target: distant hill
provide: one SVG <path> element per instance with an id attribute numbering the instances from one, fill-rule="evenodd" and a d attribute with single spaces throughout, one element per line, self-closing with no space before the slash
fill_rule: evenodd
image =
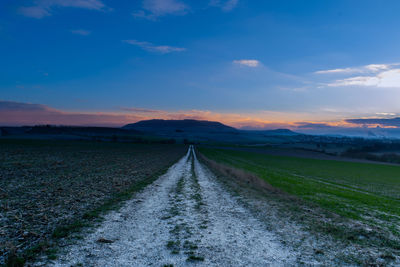
<path id="1" fill-rule="evenodd" d="M 136 123 L 129 124 L 122 127 L 123 129 L 132 130 L 136 130 L 146 132 L 202 132 L 213 133 L 220 132 L 237 132 L 238 130 L 232 127 L 223 124 L 219 122 L 198 120 L 192 120 L 188 119 L 182 120 L 168 120 L 154 119 L 152 120 L 148 120 L 140 121 Z"/>
<path id="2" fill-rule="evenodd" d="M 278 129 L 274 130 L 268 130 L 262 131 L 265 135 L 278 136 L 289 136 L 300 135 L 300 133 L 295 132 L 288 129 Z"/>
<path id="3" fill-rule="evenodd" d="M 141 121 L 123 126 L 122 129 L 129 130 L 134 130 L 151 134 L 166 138 L 172 138 L 180 142 L 186 139 L 191 141 L 200 142 L 234 143 L 240 144 L 257 143 L 257 144 L 269 142 L 276 143 L 287 142 L 302 135 L 287 129 L 265 130 L 256 131 L 248 130 L 240 130 L 223 124 L 219 122 L 198 120 L 166 120 L 155 119 L 149 120 Z"/>

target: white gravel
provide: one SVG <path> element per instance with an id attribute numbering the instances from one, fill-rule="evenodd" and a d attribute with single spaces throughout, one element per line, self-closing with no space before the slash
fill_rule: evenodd
<path id="1" fill-rule="evenodd" d="M 101 226 L 74 245 L 67 247 L 65 253 L 55 262 L 53 266 L 69 266 L 73 265 L 90 266 L 162 266 L 166 264 L 177 266 L 289 266 L 296 265 L 297 254 L 280 243 L 277 236 L 266 229 L 265 224 L 258 220 L 215 180 L 214 175 L 197 160 L 194 150 L 190 147 L 188 153 L 177 163 L 170 168 L 168 172 L 129 201 L 118 211 L 107 214 Z M 112 243 L 102 243 L 97 241 L 101 238 L 113 241 Z"/>

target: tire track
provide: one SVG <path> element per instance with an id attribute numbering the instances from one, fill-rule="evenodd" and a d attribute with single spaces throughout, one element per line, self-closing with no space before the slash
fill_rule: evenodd
<path id="1" fill-rule="evenodd" d="M 198 161 L 192 145 L 185 156 L 154 183 L 139 193 L 131 200 L 126 202 L 123 208 L 105 216 L 104 222 L 93 233 L 89 233 L 85 239 L 68 248 L 60 259 L 53 263 L 53 266 L 184 266 L 190 265 L 203 266 L 278 266 L 295 264 L 296 255 L 280 243 L 275 235 L 267 230 L 265 225 L 258 220 L 219 184 L 212 173 Z M 101 239 L 110 240 L 110 243 L 97 242 Z"/>

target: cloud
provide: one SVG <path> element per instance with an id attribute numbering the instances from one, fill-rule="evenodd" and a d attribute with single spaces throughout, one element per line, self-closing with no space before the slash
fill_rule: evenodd
<path id="1" fill-rule="evenodd" d="M 33 18 L 40 19 L 46 16 L 50 16 L 51 15 L 50 11 L 42 7 L 38 6 L 31 6 L 29 7 L 20 7 L 19 9 L 19 13 L 24 16 Z"/>
<path id="2" fill-rule="evenodd" d="M 22 15 L 33 18 L 40 19 L 47 16 L 51 16 L 54 9 L 62 7 L 70 7 L 87 9 L 92 10 L 105 10 L 106 8 L 105 4 L 100 0 L 37 0 L 33 1 L 33 5 L 29 6 L 25 6 L 18 8 L 18 12 Z"/>
<path id="3" fill-rule="evenodd" d="M 142 119 L 142 117 L 131 114 L 106 113 L 98 112 L 94 113 L 86 112 L 88 113 L 80 112 L 67 112 L 54 109 L 44 105 L 38 104 L 23 103 L 10 101 L 0 101 L 0 125 L 8 126 L 48 124 L 59 125 L 70 125 L 105 126 L 120 126 L 124 124 Z"/>
<path id="4" fill-rule="evenodd" d="M 238 0 L 228 0 L 228 2 L 227 0 L 223 6 L 222 5 L 222 10 L 225 11 L 230 11 L 234 9 L 238 3 Z"/>
<path id="5" fill-rule="evenodd" d="M 91 31 L 86 30 L 82 29 L 79 29 L 75 30 L 71 30 L 71 33 L 78 35 L 86 36 L 92 33 L 91 32 Z"/>
<path id="6" fill-rule="evenodd" d="M 1 101 L 0 99 L 0 112 L 3 111 L 45 111 L 49 109 L 44 105 L 38 104 L 24 103 L 9 101 Z"/>
<path id="7" fill-rule="evenodd" d="M 315 74 L 330 74 L 341 75 L 345 78 L 335 80 L 330 82 L 324 83 L 325 86 L 334 87 L 359 86 L 367 87 L 388 88 L 400 88 L 400 72 L 399 63 L 394 63 L 390 64 L 372 64 L 366 65 L 359 67 L 341 68 L 337 69 L 325 70 L 315 72 Z"/>
<path id="8" fill-rule="evenodd" d="M 339 68 L 337 69 L 324 70 L 316 71 L 315 74 L 343 74 L 364 73 L 374 73 L 386 70 L 388 70 L 394 67 L 399 65 L 398 63 L 394 63 L 392 64 L 372 64 L 366 65 L 359 67 Z"/>
<path id="9" fill-rule="evenodd" d="M 141 108 L 123 108 L 130 113 L 95 112 L 70 112 L 54 109 L 44 105 L 0 100 L 0 126 L 36 125 L 41 124 L 64 125 L 89 126 L 110 126 L 117 127 L 142 120 L 153 119 L 187 119 L 210 120 L 223 121 L 229 123 L 242 117 L 240 115 L 215 113 L 208 111 L 199 110 L 169 111 L 145 109 Z"/>
<path id="10" fill-rule="evenodd" d="M 366 70 L 374 72 L 378 72 L 378 71 L 390 69 L 393 66 L 399 65 L 397 64 L 369 64 L 371 65 L 366 65 L 365 68 Z"/>
<path id="11" fill-rule="evenodd" d="M 163 119 L 188 119 L 213 120 L 215 115 L 218 121 L 221 118 L 218 114 L 214 114 L 208 111 L 191 110 L 170 112 L 166 111 L 137 108 L 123 108 L 123 110 L 129 111 L 129 113 L 95 112 L 70 112 L 58 110 L 44 105 L 0 100 L 0 126 L 36 125 L 41 124 L 66 125 L 87 126 L 112 126 L 117 127 L 142 120 L 152 119 L 156 118 Z"/>
<path id="12" fill-rule="evenodd" d="M 170 53 L 173 52 L 181 52 L 186 50 L 186 48 L 176 47 L 169 46 L 163 45 L 155 45 L 151 43 L 134 40 L 123 40 L 123 42 L 136 46 L 148 51 L 153 52 L 164 54 Z"/>
<path id="13" fill-rule="evenodd" d="M 350 86 L 365 86 L 369 87 L 388 88 L 400 88 L 400 69 L 393 69 L 381 72 L 373 76 L 359 76 L 343 79 L 337 80 L 331 83 L 326 84 L 331 87 Z"/>
<path id="14" fill-rule="evenodd" d="M 218 0 L 211 0 L 209 3 L 210 6 L 215 6 L 221 8 L 224 12 L 228 12 L 234 9 L 237 5 L 239 1 L 240 0 L 228 0 L 224 1 Z"/>
<path id="15" fill-rule="evenodd" d="M 169 15 L 184 15 L 188 13 L 189 7 L 181 1 L 177 0 L 143 0 L 142 5 L 142 9 L 134 12 L 133 15 L 134 17 L 147 19 L 151 20 L 155 20 L 159 17 Z"/>
<path id="16" fill-rule="evenodd" d="M 358 70 L 353 68 L 345 68 L 341 69 L 336 69 L 324 70 L 314 72 L 317 74 L 324 74 L 341 73 L 351 73 L 358 72 Z"/>
<path id="17" fill-rule="evenodd" d="M 335 126 L 330 125 L 326 123 L 319 123 L 301 122 L 296 122 L 295 124 L 297 129 L 329 129 L 335 127 Z"/>
<path id="18" fill-rule="evenodd" d="M 233 63 L 236 64 L 249 67 L 257 67 L 261 65 L 260 61 L 252 59 L 243 59 L 241 60 L 234 60 Z"/>
<path id="19" fill-rule="evenodd" d="M 395 127 L 400 127 L 400 117 L 395 117 L 397 118 L 377 118 L 357 119 L 347 119 L 346 122 L 354 124 L 357 124 L 365 126 L 373 126 L 378 125 L 386 127 L 388 126 Z"/>
<path id="20" fill-rule="evenodd" d="M 376 115 L 387 116 L 394 116 L 397 114 L 395 113 L 382 112 L 378 112 L 377 114 L 376 112 Z"/>
<path id="21" fill-rule="evenodd" d="M 148 109 L 142 108 L 121 108 L 121 110 L 126 111 L 132 112 L 143 113 L 153 113 L 162 112 L 159 110 Z"/>
<path id="22" fill-rule="evenodd" d="M 72 112 L 59 110 L 43 105 L 0 100 L 0 126 L 11 125 L 32 125 L 43 124 L 66 125 L 74 125 L 81 126 L 85 125 L 98 126 L 122 126 L 126 124 L 136 122 L 140 120 L 155 119 L 192 119 L 218 121 L 234 127 L 248 126 L 255 127 L 285 128 L 290 126 L 290 123 L 282 122 L 273 122 L 266 120 L 243 114 L 225 113 L 220 113 L 204 110 L 189 110 L 169 111 L 140 108 L 121 108 L 127 113 L 113 112 Z"/>

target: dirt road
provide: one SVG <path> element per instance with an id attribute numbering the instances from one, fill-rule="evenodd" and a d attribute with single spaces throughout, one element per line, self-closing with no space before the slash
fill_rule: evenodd
<path id="1" fill-rule="evenodd" d="M 73 265 L 88 266 L 162 266 L 172 264 L 176 266 L 198 265 L 203 266 L 271 266 L 293 265 L 296 258 L 296 254 L 281 244 L 273 233 L 268 231 L 263 223 L 259 221 L 216 181 L 214 175 L 197 160 L 194 150 L 191 146 L 186 155 L 177 163 L 170 168 L 168 172 L 124 205 L 119 211 L 108 214 L 101 226 L 88 236 L 71 247 L 67 251 L 54 265 L 59 266 L 69 266 Z"/>

